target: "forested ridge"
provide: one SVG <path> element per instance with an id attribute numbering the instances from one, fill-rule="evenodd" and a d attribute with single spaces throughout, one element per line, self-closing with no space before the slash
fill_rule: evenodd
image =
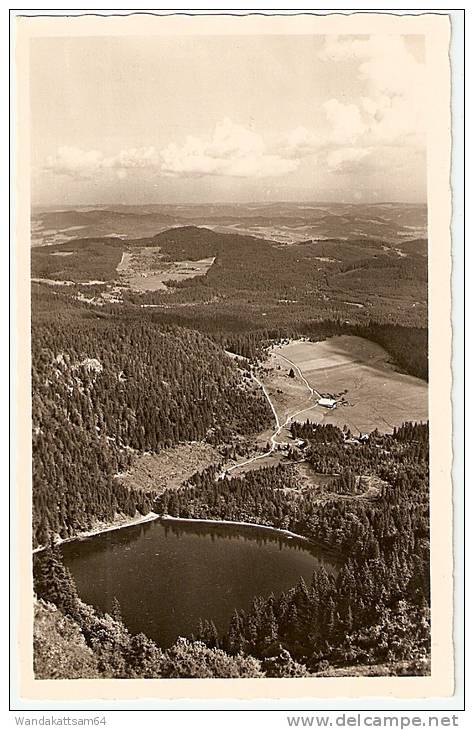
<path id="1" fill-rule="evenodd" d="M 411 253 L 409 261 L 383 246 L 383 242 L 311 241 L 300 245 L 278 246 L 270 241 L 237 234 L 220 234 L 206 229 L 189 226 L 162 232 L 146 244 L 158 246 L 167 260 L 197 260 L 212 256 L 216 259 L 205 275 L 168 283 L 172 288 L 166 292 L 126 292 L 123 297 L 129 303 L 154 305 L 179 312 L 180 308 L 191 306 L 200 317 L 223 314 L 227 309 L 249 321 L 264 314 L 269 324 L 276 327 L 281 323 L 290 326 L 297 322 L 303 322 L 316 315 L 318 319 L 340 320 L 353 324 L 366 324 L 370 320 L 413 327 L 426 327 L 427 277 L 426 257 Z M 331 247 L 329 254 L 323 249 Z"/>
<path id="2" fill-rule="evenodd" d="M 111 521 L 117 512 L 133 516 L 137 510 L 145 515 L 150 509 L 151 495 L 127 489 L 113 476 L 128 466 L 133 451 L 157 451 L 184 441 L 208 440 L 212 443 L 224 443 L 235 434 L 247 434 L 259 431 L 272 421 L 267 401 L 216 344 L 194 331 L 137 322 L 132 325 L 115 320 L 54 322 L 45 321 L 34 326 L 32 340 L 33 369 L 32 373 L 34 520 L 34 542 L 43 545 L 50 532 L 65 538 L 90 527 L 96 520 Z"/>
<path id="3" fill-rule="evenodd" d="M 71 321 L 120 320 L 128 326 L 133 327 L 144 322 L 149 322 L 160 328 L 177 327 L 202 333 L 220 346 L 255 362 L 265 357 L 265 350 L 276 342 L 305 336 L 316 342 L 337 335 L 355 335 L 377 343 L 387 351 L 396 368 L 413 376 L 428 380 L 428 328 L 371 320 L 361 323 L 342 319 L 336 314 L 333 319 L 324 317 L 308 319 L 306 311 L 298 318 L 289 320 L 279 312 L 271 312 L 266 325 L 262 325 L 261 311 L 248 311 L 239 304 L 204 307 L 174 308 L 170 306 L 161 310 L 138 309 L 127 306 L 98 308 L 75 301 L 61 290 L 53 290 L 36 284 L 32 287 L 35 322 L 50 321 L 52 315 L 66 325 Z"/>
<path id="4" fill-rule="evenodd" d="M 427 258 L 417 253 L 404 257 L 381 241 L 362 240 L 352 241 L 339 240 L 313 241 L 287 246 L 246 235 L 223 233 L 193 226 L 184 226 L 166 231 L 150 238 L 122 241 L 114 238 L 92 239 L 76 239 L 63 244 L 35 248 L 32 253 L 32 273 L 36 277 L 76 283 L 70 286 L 53 286 L 56 295 L 62 293 L 65 300 L 83 296 L 86 301 L 121 280 L 116 269 L 124 250 L 133 253 L 140 250 L 159 249 L 162 262 L 197 260 L 213 257 L 214 262 L 205 275 L 168 282 L 165 291 L 135 291 L 126 287 L 120 290 L 121 305 L 102 301 L 101 306 L 85 305 L 99 317 L 115 309 L 121 316 L 152 317 L 157 321 L 189 327 L 221 338 L 254 339 L 256 332 L 261 344 L 265 339 L 265 331 L 286 330 L 286 336 L 317 335 L 323 324 L 327 330 L 332 323 L 333 334 L 343 334 L 352 328 L 385 347 L 397 365 L 407 372 L 427 379 Z M 46 292 L 49 288 L 41 285 L 40 290 Z"/>

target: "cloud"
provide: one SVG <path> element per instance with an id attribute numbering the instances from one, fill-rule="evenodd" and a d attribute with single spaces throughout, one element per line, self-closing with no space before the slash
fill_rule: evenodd
<path id="1" fill-rule="evenodd" d="M 115 171 L 117 177 L 122 180 L 127 174 L 127 170 L 132 169 L 154 168 L 159 169 L 161 165 L 161 159 L 157 150 L 153 147 L 139 149 L 135 148 L 121 151 L 113 156 L 105 156 L 102 152 L 95 150 L 85 150 L 75 147 L 63 146 L 58 148 L 55 154 L 48 157 L 43 169 L 56 175 L 70 177 L 76 179 L 90 179 L 107 170 Z"/>
<path id="2" fill-rule="evenodd" d="M 334 138 L 338 136 L 340 142 L 350 142 L 349 135 L 353 132 L 352 139 L 366 135 L 367 144 L 382 143 L 423 145 L 426 125 L 426 101 L 425 97 L 426 79 L 425 64 L 416 60 L 408 48 L 402 35 L 375 35 L 364 38 L 349 36 L 327 36 L 319 54 L 320 58 L 328 63 L 351 63 L 355 68 L 358 80 L 364 84 L 366 93 L 354 103 L 348 104 L 344 102 L 345 110 L 340 106 L 337 110 L 325 105 L 329 120 L 335 124 Z M 344 141 L 344 131 L 346 127 L 349 133 Z M 344 122 L 336 121 L 340 115 Z"/>
<path id="3" fill-rule="evenodd" d="M 305 127 L 299 126 L 287 134 L 284 140 L 280 142 L 278 149 L 281 156 L 287 159 L 293 159 L 297 160 L 305 157 L 314 155 L 321 147 L 324 143 L 324 139 L 321 135 L 309 130 Z"/>
<path id="4" fill-rule="evenodd" d="M 351 176 L 356 184 L 360 183 L 363 177 L 367 177 L 371 180 L 395 178 L 405 180 L 408 186 L 411 182 L 406 177 L 421 174 L 426 167 L 425 151 L 414 147 L 410 149 L 408 155 L 405 148 L 395 145 L 389 145 L 379 144 L 375 146 L 353 146 L 339 147 L 326 151 L 324 158 L 324 167 L 330 174 Z"/>
<path id="5" fill-rule="evenodd" d="M 142 175 L 144 181 L 160 183 L 159 177 L 183 179 L 214 177 L 247 180 L 281 178 L 298 170 L 302 179 L 310 179 L 316 174 L 359 174 L 393 170 L 395 166 L 406 165 L 406 159 L 417 160 L 418 169 L 425 169 L 422 157 L 415 157 L 424 153 L 427 106 L 424 91 L 426 85 L 422 37 L 405 40 L 404 36 L 382 35 L 326 36 L 320 50 L 316 71 L 334 80 L 333 91 L 320 99 L 325 83 L 308 90 L 309 96 L 314 90 L 315 98 L 300 108 L 302 117 L 296 117 L 298 109 L 292 109 L 291 118 L 297 118 L 299 126 L 285 130 L 281 128 L 285 114 L 275 121 L 275 130 L 267 129 L 263 135 L 250 127 L 225 118 L 204 133 L 174 138 L 168 145 L 151 138 L 154 145 L 111 150 L 104 146 L 104 151 L 62 145 L 44 163 L 40 172 L 77 180 L 97 180 L 101 183 Z"/>
<path id="6" fill-rule="evenodd" d="M 408 49 L 403 35 L 378 34 L 362 38 L 354 36 L 327 36 L 318 57 L 327 62 L 351 62 L 358 65 L 357 69 L 359 78 L 371 84 L 373 88 L 381 92 L 405 94 L 414 86 L 419 87 L 425 72 L 424 63 L 418 62 Z"/>
<path id="7" fill-rule="evenodd" d="M 96 150 L 87 151 L 74 147 L 63 146 L 58 148 L 55 154 L 47 158 L 44 169 L 53 173 L 79 179 L 84 178 L 89 178 L 103 166 L 104 162 L 104 158 L 102 153 Z"/>
<path id="8" fill-rule="evenodd" d="M 145 148 L 133 148 L 125 150 L 121 150 L 117 155 L 106 160 L 106 165 L 114 168 L 118 168 L 123 170 L 141 168 L 159 168 L 161 164 L 160 152 L 153 146 Z"/>
<path id="9" fill-rule="evenodd" d="M 332 99 L 322 104 L 330 129 L 328 142 L 335 144 L 348 144 L 352 143 L 363 135 L 368 132 L 368 124 L 364 122 L 360 108 L 355 104 L 351 103 L 347 104 L 341 102 L 336 99 Z"/>
<path id="10" fill-rule="evenodd" d="M 280 148 L 280 154 L 288 158 L 299 159 L 315 155 L 323 151 L 340 146 L 348 146 L 353 145 L 370 131 L 370 120 L 369 115 L 364 113 L 359 106 L 353 103 L 345 103 L 333 98 L 322 103 L 321 108 L 323 112 L 324 125 L 316 132 L 301 126 L 296 128 L 289 133 Z"/>
<path id="11" fill-rule="evenodd" d="M 188 136 L 182 144 L 171 143 L 160 151 L 155 147 L 125 149 L 112 156 L 106 156 L 97 150 L 87 151 L 74 147 L 60 147 L 53 156 L 48 157 L 43 169 L 57 175 L 63 175 L 78 179 L 89 179 L 108 170 L 113 171 L 119 179 L 125 179 L 129 170 L 149 170 L 158 174 L 181 177 L 224 176 L 244 178 L 249 177 L 274 177 L 287 174 L 297 169 L 300 161 L 291 155 L 286 156 L 275 149 L 269 149 L 261 136 L 244 126 L 236 124 L 227 118 L 217 124 L 212 135 L 207 138 Z"/>
<path id="12" fill-rule="evenodd" d="M 370 148 L 353 147 L 340 148 L 330 151 L 327 156 L 327 163 L 329 170 L 333 172 L 350 173 L 359 172 L 362 167 L 360 163 L 368 158 L 372 151 Z"/>
<path id="13" fill-rule="evenodd" d="M 187 177 L 210 175 L 237 177 L 271 177 L 283 175 L 294 171 L 298 166 L 299 162 L 268 150 L 262 137 L 253 131 L 226 118 L 217 124 L 212 136 L 206 139 L 189 135 L 182 145 L 171 143 L 161 151 L 162 164 L 161 168 L 164 173 L 169 175 Z"/>
<path id="14" fill-rule="evenodd" d="M 211 176 L 247 179 L 276 178 L 295 172 L 306 159 L 304 167 L 307 175 L 312 166 L 334 173 L 348 173 L 365 172 L 398 163 L 401 150 L 413 156 L 425 150 L 425 66 L 412 55 L 402 36 L 327 36 L 319 54 L 328 74 L 338 74 L 347 82 L 339 86 L 339 96 L 321 101 L 315 119 L 277 136 L 270 131 L 265 137 L 245 125 L 237 124 L 228 118 L 222 119 L 208 135 L 190 135 L 183 139 L 174 141 L 163 148 L 156 146 L 123 149 L 114 154 L 63 146 L 47 159 L 43 169 L 53 174 L 79 179 L 88 179 L 108 175 L 124 180 L 131 171 L 148 171 L 151 175 L 184 178 Z"/>

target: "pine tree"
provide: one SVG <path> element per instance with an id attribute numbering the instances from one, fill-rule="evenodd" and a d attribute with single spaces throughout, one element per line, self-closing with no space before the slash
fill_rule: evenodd
<path id="1" fill-rule="evenodd" d="M 114 596 L 112 602 L 112 607 L 110 613 L 113 619 L 119 622 L 123 622 L 121 607 L 120 603 L 116 596 Z"/>
<path id="2" fill-rule="evenodd" d="M 77 613 L 78 601 L 77 590 L 72 576 L 69 570 L 63 564 L 58 550 L 51 547 L 49 547 L 35 559 L 34 566 L 34 589 L 38 596 L 49 602 L 53 603 L 66 614 L 74 615 Z"/>
<path id="3" fill-rule="evenodd" d="M 244 644 L 243 631 L 243 624 L 242 619 L 238 611 L 234 611 L 227 634 L 225 638 L 225 649 L 231 654 L 238 654 L 242 649 Z"/>

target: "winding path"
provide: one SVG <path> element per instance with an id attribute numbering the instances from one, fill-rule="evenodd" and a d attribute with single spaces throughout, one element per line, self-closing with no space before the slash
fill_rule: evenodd
<path id="1" fill-rule="evenodd" d="M 303 374 L 299 366 L 288 358 L 280 353 L 274 353 L 276 356 L 281 358 L 291 365 L 294 369 L 295 368 L 298 374 L 312 394 L 316 394 L 320 398 L 322 397 L 320 393 L 313 388 Z"/>
<path id="2" fill-rule="evenodd" d="M 285 427 L 289 424 L 294 417 L 312 409 L 318 405 L 318 403 L 303 408 L 288 415 L 285 421 L 281 423 L 275 407 L 265 386 L 259 378 L 252 372 L 251 377 L 259 386 L 262 390 L 270 406 L 275 419 L 276 427 L 270 438 L 270 449 L 267 451 L 242 462 L 237 463 L 224 470 L 218 475 L 217 479 L 221 479 L 235 469 L 242 467 L 269 456 L 273 453 L 279 444 L 277 438 Z M 320 393 L 313 388 L 303 374 L 299 366 L 286 357 L 278 353 L 273 353 L 287 362 L 294 368 L 309 391 L 309 400 L 310 402 L 315 394 L 320 399 Z"/>

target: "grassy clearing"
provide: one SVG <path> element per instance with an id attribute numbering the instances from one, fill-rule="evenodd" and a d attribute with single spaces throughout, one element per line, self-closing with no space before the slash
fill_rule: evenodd
<path id="1" fill-rule="evenodd" d="M 117 272 L 120 277 L 120 283 L 137 292 L 146 292 L 164 290 L 169 289 L 165 282 L 180 281 L 198 276 L 205 275 L 214 262 L 214 256 L 196 261 L 165 261 L 159 247 L 143 247 L 130 252 L 124 252 L 122 258 L 117 267 Z"/>
<path id="2" fill-rule="evenodd" d="M 280 423 L 284 423 L 288 416 L 301 408 L 311 404 L 309 400 L 310 394 L 307 387 L 301 379 L 297 377 L 292 378 L 289 374 L 291 367 L 288 363 L 278 356 L 277 352 L 273 350 L 270 354 L 261 372 L 261 376 L 270 397 L 278 414 Z"/>
<path id="3" fill-rule="evenodd" d="M 341 428 L 347 424 L 354 433 L 368 433 L 376 428 L 385 433 L 391 432 L 393 427 L 407 421 L 426 421 L 428 417 L 428 384 L 417 378 L 399 373 L 393 367 L 385 350 L 376 344 L 362 338 L 350 336 L 331 337 L 323 342 L 296 341 L 273 349 L 265 365 L 267 372 L 263 377 L 278 412 L 285 413 L 298 410 L 304 398 L 302 389 L 304 385 L 299 378 L 291 379 L 275 367 L 280 353 L 297 365 L 311 386 L 323 395 L 334 397 L 339 401 L 337 409 L 331 410 L 308 403 L 309 409 L 294 417 L 300 421 L 310 420 L 316 423 L 331 423 Z"/>
<path id="4" fill-rule="evenodd" d="M 307 461 L 295 463 L 295 467 L 298 475 L 298 485 L 302 492 L 310 492 L 321 502 L 339 500 L 337 501 L 351 500 L 373 500 L 377 498 L 384 483 L 379 477 L 372 475 L 357 475 L 361 480 L 363 491 L 358 494 L 353 494 L 335 493 L 333 487 L 334 483 L 337 479 L 337 475 L 329 474 L 323 474 L 315 471 Z"/>
<path id="5" fill-rule="evenodd" d="M 321 474 L 314 471 L 314 470 L 308 462 L 304 461 L 297 464 L 296 465 L 298 476 L 298 481 L 303 491 L 310 491 L 320 495 L 324 493 L 326 488 L 331 486 L 336 477 L 330 474 Z"/>
<path id="6" fill-rule="evenodd" d="M 139 456 L 129 472 L 120 476 L 122 483 L 133 489 L 162 491 L 177 488 L 197 471 L 202 470 L 219 461 L 220 457 L 216 449 L 208 444 L 199 442 L 195 443 L 181 444 L 176 447 L 162 450 L 159 454 L 147 453 Z"/>

